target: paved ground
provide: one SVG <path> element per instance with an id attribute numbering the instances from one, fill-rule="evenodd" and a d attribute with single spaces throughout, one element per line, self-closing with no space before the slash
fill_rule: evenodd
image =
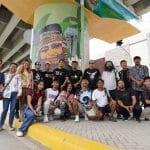
<path id="1" fill-rule="evenodd" d="M 63 122 L 56 120 L 54 121 L 49 122 L 51 123 L 45 124 L 47 125 L 54 128 L 59 129 L 63 131 L 78 135 L 90 139 L 103 143 L 117 147 L 121 149 L 122 150 L 150 150 L 150 121 L 147 122 L 145 121 L 138 123 L 132 120 L 128 121 L 124 121 L 120 120 L 117 122 L 103 121 L 99 122 L 93 121 L 87 121 L 81 120 L 80 123 L 76 123 L 72 120 L 70 120 Z"/>
<path id="2" fill-rule="evenodd" d="M 16 133 L 15 131 L 11 131 L 11 132 L 5 129 L 6 130 L 0 131 L 0 150 L 12 150 L 10 149 L 14 150 L 18 149 L 19 150 L 48 150 L 48 149 L 36 142 L 30 138 L 26 136 L 27 137 L 24 137 L 20 138 L 16 137 L 15 133 Z"/>

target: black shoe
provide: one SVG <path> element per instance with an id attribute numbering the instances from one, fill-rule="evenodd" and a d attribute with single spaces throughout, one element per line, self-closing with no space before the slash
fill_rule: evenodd
<path id="1" fill-rule="evenodd" d="M 139 124 L 141 122 L 140 118 L 136 118 L 136 120 Z"/>
<path id="2" fill-rule="evenodd" d="M 62 116 L 60 117 L 61 121 L 66 121 L 66 117 L 64 116 Z"/>
<path id="3" fill-rule="evenodd" d="M 110 119 L 109 120 L 113 122 L 117 122 L 117 119 L 112 116 L 108 118 Z"/>
<path id="4" fill-rule="evenodd" d="M 149 121 L 149 118 L 145 118 L 145 121 Z"/>
<path id="5" fill-rule="evenodd" d="M 122 119 L 121 115 L 119 114 L 117 114 L 117 119 Z"/>

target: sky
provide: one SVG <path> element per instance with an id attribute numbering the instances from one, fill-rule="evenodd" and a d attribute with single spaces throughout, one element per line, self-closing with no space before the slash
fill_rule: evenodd
<path id="1" fill-rule="evenodd" d="M 90 46 L 89 44 L 90 50 L 90 59 L 96 59 L 101 58 L 105 56 L 105 52 L 112 49 L 116 48 L 116 43 L 114 43 L 110 44 L 106 42 L 99 39 L 96 39 L 94 38 L 90 40 Z M 146 35 L 144 34 L 150 32 L 150 12 L 147 13 L 141 16 L 141 22 L 139 24 L 132 22 L 130 22 L 130 23 L 138 28 L 141 32 L 141 33 L 131 37 L 124 39 L 124 44 L 128 44 L 133 42 L 133 41 L 138 39 L 136 38 L 141 38 L 139 37 Z"/>

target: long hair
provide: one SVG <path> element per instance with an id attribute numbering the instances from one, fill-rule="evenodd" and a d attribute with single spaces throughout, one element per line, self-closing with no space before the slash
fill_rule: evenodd
<path id="1" fill-rule="evenodd" d="M 70 94 L 74 94 L 74 88 L 73 84 L 69 82 L 70 83 L 66 83 L 63 89 L 63 91 L 67 91 L 68 86 L 71 85 L 72 86 L 72 90 L 71 90 Z"/>
<path id="2" fill-rule="evenodd" d="M 112 70 L 115 69 L 114 65 L 112 61 L 106 61 L 104 66 L 104 70 L 107 71 L 108 71 L 107 66 L 108 63 L 111 63 L 112 67 Z"/>
<path id="3" fill-rule="evenodd" d="M 28 62 L 29 63 L 29 67 L 27 69 L 28 73 L 31 73 L 31 69 L 29 60 L 26 59 L 18 68 L 20 67 L 20 73 L 22 74 L 23 73 L 25 69 L 24 66 L 25 62 Z"/>

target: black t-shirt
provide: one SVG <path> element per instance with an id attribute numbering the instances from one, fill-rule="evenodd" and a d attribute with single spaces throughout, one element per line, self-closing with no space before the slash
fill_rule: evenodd
<path id="1" fill-rule="evenodd" d="M 43 80 L 43 75 L 42 71 L 38 70 L 40 71 L 36 71 L 34 68 L 32 71 L 33 72 L 33 76 L 34 82 L 39 82 L 37 81 Z"/>
<path id="2" fill-rule="evenodd" d="M 61 68 L 56 68 L 56 70 L 55 68 L 53 72 L 54 76 L 54 79 L 58 81 L 59 81 L 60 86 L 63 85 L 64 82 L 66 77 L 68 77 L 68 73 L 66 69 L 63 68 L 59 69 Z"/>
<path id="3" fill-rule="evenodd" d="M 93 90 L 94 89 L 96 88 L 96 83 L 98 79 L 101 75 L 98 69 L 94 68 L 95 69 L 92 69 L 89 68 L 85 70 L 84 73 L 84 77 L 83 78 L 88 80 L 89 82 L 89 88 Z"/>
<path id="4" fill-rule="evenodd" d="M 82 71 L 80 70 L 70 70 L 69 73 L 69 79 L 72 84 L 73 84 L 77 83 L 80 79 L 81 76 L 82 78 Z"/>
<path id="5" fill-rule="evenodd" d="M 47 71 L 43 72 L 44 85 L 45 89 L 50 88 L 51 88 L 51 86 L 53 79 L 53 72 L 50 72 Z"/>
<path id="6" fill-rule="evenodd" d="M 122 101 L 125 106 L 131 106 L 132 104 L 132 96 L 135 96 L 134 90 L 132 89 L 125 89 L 127 90 L 121 91 L 117 90 L 116 97 L 116 99 Z"/>
<path id="7" fill-rule="evenodd" d="M 131 88 L 131 81 L 129 77 L 129 69 L 125 70 L 121 70 L 119 73 L 119 75 L 120 79 L 124 81 L 126 89 L 127 88 Z"/>
<path id="8" fill-rule="evenodd" d="M 144 108 L 145 107 L 150 107 L 150 104 L 146 104 L 145 102 L 146 100 L 150 101 L 150 90 L 145 89 L 142 93 L 143 97 Z"/>

